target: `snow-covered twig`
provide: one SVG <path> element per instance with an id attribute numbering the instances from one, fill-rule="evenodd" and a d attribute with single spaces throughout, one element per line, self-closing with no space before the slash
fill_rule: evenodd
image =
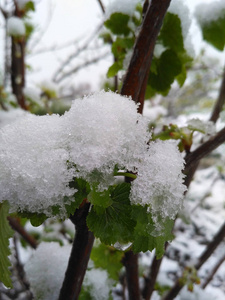
<path id="1" fill-rule="evenodd" d="M 218 261 L 213 268 L 210 273 L 208 277 L 204 283 L 202 284 L 202 288 L 205 289 L 209 283 L 210 283 L 214 276 L 217 271 L 223 263 L 225 260 L 225 253 Z"/>
<path id="2" fill-rule="evenodd" d="M 210 118 L 210 121 L 213 121 L 215 123 L 219 117 L 221 111 L 222 111 L 224 103 L 225 103 L 225 68 L 224 70 L 223 77 L 222 81 L 218 98 L 216 102 Z"/>
<path id="3" fill-rule="evenodd" d="M 214 238 L 208 245 L 205 250 L 199 258 L 197 263 L 195 264 L 194 268 L 198 271 L 201 267 L 207 260 L 212 254 L 221 242 L 225 237 L 225 223 L 224 223 Z M 165 296 L 164 298 L 163 296 L 163 300 L 173 300 L 179 293 L 185 284 L 180 281 L 180 277 L 176 282 L 175 284 Z"/>

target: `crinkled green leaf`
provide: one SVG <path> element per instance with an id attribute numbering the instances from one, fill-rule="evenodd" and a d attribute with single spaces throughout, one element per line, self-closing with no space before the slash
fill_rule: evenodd
<path id="1" fill-rule="evenodd" d="M 118 37 L 114 43 L 112 45 L 112 52 L 114 55 L 114 57 L 120 59 L 118 58 L 124 57 L 127 52 L 127 50 L 132 48 L 134 43 L 134 38 L 120 38 Z"/>
<path id="2" fill-rule="evenodd" d="M 175 51 L 176 52 L 181 52 L 185 51 L 184 48 L 183 36 L 182 32 L 181 21 L 178 15 L 173 14 L 168 12 L 165 17 L 163 23 L 163 25 L 160 31 L 160 35 L 159 35 L 158 39 L 161 40 L 164 46 L 169 48 Z"/>
<path id="3" fill-rule="evenodd" d="M 117 241 L 124 243 L 128 242 L 132 239 L 134 226 L 135 226 L 135 221 L 131 219 L 131 207 L 129 197 L 130 189 L 130 185 L 127 183 L 123 183 L 113 188 L 111 188 L 110 193 L 111 193 L 112 205 L 104 209 L 98 206 L 93 206 L 87 218 L 87 224 L 89 228 L 94 234 L 98 238 L 104 243 L 110 245 L 116 243 Z"/>
<path id="4" fill-rule="evenodd" d="M 91 254 L 91 259 L 94 263 L 95 267 L 100 268 L 107 270 L 108 273 L 111 278 L 118 281 L 119 277 L 119 273 L 121 269 L 123 266 L 121 261 L 124 254 L 122 251 L 119 251 L 114 248 L 110 246 L 107 246 L 101 243 L 100 245 L 93 247 Z"/>
<path id="5" fill-rule="evenodd" d="M 110 66 L 108 70 L 107 75 L 108 78 L 113 77 L 116 75 L 117 75 L 118 71 L 122 70 L 123 66 L 122 62 L 120 60 L 119 62 L 115 62 L 112 66 Z"/>
<path id="6" fill-rule="evenodd" d="M 168 93 L 172 83 L 173 83 L 177 75 L 178 76 L 182 71 L 182 64 L 180 59 L 176 53 L 175 51 L 169 49 L 164 51 L 160 57 L 161 58 L 155 58 L 156 69 L 154 69 L 154 73 L 150 71 L 149 79 L 149 83 L 152 88 L 156 91 L 161 93 L 163 92 Z"/>
<path id="7" fill-rule="evenodd" d="M 74 195 L 75 200 L 70 203 L 69 205 L 65 205 L 68 216 L 71 215 L 73 215 L 76 209 L 79 208 L 80 205 L 85 198 L 87 198 L 88 195 L 90 191 L 90 186 L 84 179 L 80 178 L 76 178 L 73 182 L 70 183 L 70 188 L 73 188 L 77 190 Z"/>
<path id="8" fill-rule="evenodd" d="M 225 42 L 225 11 L 224 9 L 224 14 L 221 13 L 221 17 L 219 19 L 208 22 L 200 25 L 202 31 L 203 39 L 207 42 L 213 46 L 218 50 L 222 51 L 224 50 Z"/>
<path id="9" fill-rule="evenodd" d="M 12 288 L 11 274 L 9 268 L 11 265 L 10 261 L 8 257 L 11 253 L 9 247 L 9 240 L 13 235 L 13 231 L 10 226 L 7 219 L 9 208 L 8 202 L 4 201 L 6 202 L 0 204 L 0 280 L 6 287 L 11 288 Z"/>
<path id="10" fill-rule="evenodd" d="M 176 77 L 176 79 L 180 87 L 182 87 L 187 77 L 187 74 L 185 65 L 183 64 L 182 66 L 182 70 L 180 74 Z"/>
<path id="11" fill-rule="evenodd" d="M 107 28 L 113 33 L 119 35 L 123 35 L 127 36 L 130 32 L 132 30 L 128 27 L 129 17 L 130 16 L 122 13 L 116 12 L 117 13 L 113 13 L 108 20 L 104 23 Z"/>
<path id="12" fill-rule="evenodd" d="M 35 9 L 34 2 L 32 1 L 30 1 L 26 3 L 25 8 L 26 11 L 35 11 Z"/>
<path id="13" fill-rule="evenodd" d="M 23 211 L 25 212 L 20 212 L 17 214 L 23 218 L 26 218 L 30 220 L 31 224 L 35 227 L 37 227 L 41 225 L 48 217 L 44 214 L 40 214 L 27 212 Z"/>
<path id="14" fill-rule="evenodd" d="M 172 230 L 174 222 L 175 221 L 167 219 L 161 223 L 161 231 L 159 236 L 155 232 L 155 227 L 151 215 L 147 210 L 147 207 L 137 206 L 133 206 L 132 215 L 137 221 L 134 232 L 134 241 L 132 246 L 132 250 L 137 253 L 138 252 L 142 252 L 151 251 L 155 249 L 157 258 L 161 258 L 164 253 L 165 249 L 165 243 L 168 241 L 173 239 Z"/>
<path id="15" fill-rule="evenodd" d="M 111 205 L 113 201 L 112 200 L 110 196 L 110 194 L 109 190 L 106 190 L 102 192 L 99 192 L 94 189 L 88 194 L 88 200 L 91 204 L 105 208 L 106 208 Z"/>

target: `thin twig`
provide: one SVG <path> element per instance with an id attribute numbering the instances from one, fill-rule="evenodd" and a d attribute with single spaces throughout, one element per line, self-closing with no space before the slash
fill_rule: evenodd
<path id="1" fill-rule="evenodd" d="M 223 77 L 220 89 L 219 95 L 213 110 L 211 115 L 210 120 L 211 121 L 215 123 L 218 119 L 221 111 L 222 111 L 225 101 L 225 69 L 224 67 Z"/>
<path id="2" fill-rule="evenodd" d="M 201 285 L 202 289 L 205 289 L 207 286 L 212 280 L 217 271 L 223 263 L 225 260 L 225 253 L 218 261 L 213 268 L 210 273 L 208 277 L 202 285 L 202 287 Z"/>
<path id="3" fill-rule="evenodd" d="M 30 45 L 29 46 L 29 51 L 32 52 L 33 52 L 35 47 L 40 44 L 40 42 L 44 35 L 47 31 L 52 21 L 54 13 L 56 7 L 55 3 L 54 5 L 52 0 L 49 2 L 48 13 L 49 11 L 48 16 L 45 21 L 45 25 L 44 25 L 42 30 L 40 31 L 35 39 L 28 41 Z"/>
<path id="4" fill-rule="evenodd" d="M 77 48 L 77 50 L 67 57 L 67 58 L 60 66 L 55 72 L 52 78 L 53 81 L 58 83 L 59 81 L 58 77 L 61 73 L 64 74 L 64 70 L 69 63 L 82 52 L 88 48 L 91 42 L 96 36 L 96 35 L 100 30 L 102 28 L 103 24 L 101 23 L 95 30 L 82 46 Z M 61 78 L 63 76 L 62 74 Z"/>
<path id="5" fill-rule="evenodd" d="M 144 278 L 145 283 L 144 284 L 143 292 L 142 293 L 143 299 L 148 300 L 150 300 L 153 292 L 155 288 L 155 284 L 163 258 L 163 256 L 161 259 L 157 259 L 156 255 L 155 254 L 151 265 L 149 271 L 148 275 Z M 165 250 L 167 249 L 168 243 L 167 241 L 165 244 Z"/>
<path id="6" fill-rule="evenodd" d="M 103 55 L 99 56 L 88 61 L 85 61 L 84 63 L 77 66 L 71 69 L 70 71 L 62 73 L 55 82 L 58 83 L 64 80 L 68 77 L 74 74 L 79 71 L 79 70 L 91 65 L 95 63 L 96 63 L 102 59 L 106 57 L 110 54 L 109 52 L 105 52 Z"/>
<path id="7" fill-rule="evenodd" d="M 103 13 L 104 14 L 105 13 L 105 9 L 103 4 L 101 0 L 97 0 L 100 6 Z"/>
<path id="8" fill-rule="evenodd" d="M 201 267 L 207 260 L 212 254 L 225 237 L 225 222 L 221 227 L 217 234 L 216 234 L 214 238 L 208 245 L 205 250 L 199 258 L 197 263 L 195 264 L 194 268 L 198 271 Z M 163 298 L 163 300 L 173 300 L 179 293 L 184 286 L 185 284 L 181 282 L 180 277 L 176 282 L 175 284 L 170 290 Z"/>
<path id="9" fill-rule="evenodd" d="M 212 138 L 201 145 L 195 150 L 187 155 L 185 159 L 186 163 L 184 173 L 187 174 L 188 174 L 190 169 L 201 159 L 203 158 L 214 150 L 218 147 L 225 142 L 225 127 L 222 129 L 213 137 Z"/>
<path id="10" fill-rule="evenodd" d="M 14 231 L 18 232 L 27 243 L 34 249 L 36 249 L 38 245 L 36 240 L 29 234 L 19 222 L 16 218 L 9 216 L 7 218 L 9 222 L 10 225 Z"/>

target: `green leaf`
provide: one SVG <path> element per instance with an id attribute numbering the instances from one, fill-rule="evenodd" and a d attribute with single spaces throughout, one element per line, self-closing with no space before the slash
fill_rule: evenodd
<path id="1" fill-rule="evenodd" d="M 182 87 L 187 77 L 187 74 L 185 65 L 183 64 L 182 66 L 182 70 L 180 74 L 176 77 L 176 79 L 180 87 Z"/>
<path id="2" fill-rule="evenodd" d="M 113 77 L 116 75 L 117 75 L 118 71 L 122 70 L 123 68 L 123 64 L 119 61 L 120 62 L 116 62 L 111 66 L 110 66 L 108 70 L 107 75 L 108 78 Z"/>
<path id="3" fill-rule="evenodd" d="M 165 243 L 168 241 L 173 239 L 172 231 L 174 222 L 175 221 L 167 219 L 160 224 L 162 228 L 159 236 L 155 232 L 155 228 L 154 223 L 152 220 L 151 214 L 147 211 L 147 206 L 143 207 L 139 205 L 140 206 L 133 206 L 132 215 L 137 221 L 134 232 L 134 241 L 132 246 L 132 250 L 136 253 L 141 252 L 151 251 L 155 249 L 157 258 L 159 258 L 163 256 L 165 249 Z"/>
<path id="4" fill-rule="evenodd" d="M 207 42 L 213 46 L 218 50 L 222 51 L 224 50 L 225 42 L 225 11 L 224 9 L 223 13 L 219 19 L 208 22 L 200 25 L 202 31 L 203 39 Z"/>
<path id="5" fill-rule="evenodd" d="M 134 42 L 134 38 L 120 38 L 118 37 L 114 43 L 112 45 L 112 53 L 113 53 L 115 58 L 120 59 L 120 58 L 124 58 L 126 53 L 127 53 L 127 49 L 131 49 L 133 46 Z"/>
<path id="6" fill-rule="evenodd" d="M 122 251 L 119 251 L 114 248 L 110 246 L 107 246 L 101 243 L 101 244 L 95 247 L 93 247 L 91 254 L 91 260 L 93 261 L 96 268 L 101 268 L 107 270 L 108 273 L 111 278 L 117 281 L 118 281 L 119 277 L 119 273 L 121 269 L 123 266 L 121 262 L 124 254 Z"/>
<path id="7" fill-rule="evenodd" d="M 98 206 L 93 206 L 87 218 L 87 224 L 89 228 L 94 234 L 98 238 L 104 243 L 109 245 L 113 244 L 117 242 L 126 243 L 131 241 L 133 234 L 133 230 L 135 225 L 135 221 L 131 219 L 131 207 L 129 198 L 130 188 L 130 184 L 126 183 L 122 183 L 114 188 L 112 187 L 110 190 L 112 202 L 112 205 L 104 209 Z"/>
<path id="8" fill-rule="evenodd" d="M 155 64 L 157 64 L 156 69 L 154 73 L 150 71 L 149 79 L 149 83 L 152 88 L 158 92 L 162 93 L 164 92 L 165 94 L 169 92 L 171 85 L 175 79 L 182 71 L 182 64 L 179 57 L 178 56 L 173 50 L 168 49 L 163 52 L 159 59 L 155 58 Z"/>
<path id="9" fill-rule="evenodd" d="M 109 190 L 108 190 L 101 192 L 97 192 L 96 189 L 93 189 L 88 195 L 88 200 L 91 204 L 105 208 L 106 208 L 111 205 L 113 201 L 112 200 L 110 196 L 110 194 Z"/>
<path id="10" fill-rule="evenodd" d="M 24 211 L 25 212 L 18 212 L 18 215 L 22 217 L 22 218 L 26 218 L 30 220 L 31 224 L 35 227 L 37 227 L 41 225 L 48 217 L 45 214 L 41 213 L 43 214 L 32 213 Z"/>
<path id="11" fill-rule="evenodd" d="M 74 195 L 75 201 L 72 201 L 69 205 L 65 205 L 68 216 L 71 215 L 73 215 L 76 209 L 79 208 L 80 205 L 85 198 L 87 198 L 87 197 L 90 192 L 90 186 L 88 183 L 88 182 L 81 178 L 76 178 L 69 184 L 70 188 L 73 188 L 77 190 Z"/>
<path id="12" fill-rule="evenodd" d="M 25 8 L 26 11 L 35 11 L 35 9 L 34 2 L 32 1 L 30 1 L 26 3 Z"/>
<path id="13" fill-rule="evenodd" d="M 158 39 L 161 40 L 164 46 L 169 48 L 175 51 L 176 52 L 185 52 L 184 47 L 183 36 L 182 32 L 181 21 L 177 14 L 173 14 L 168 12 L 165 17 L 163 23 Z"/>
<path id="14" fill-rule="evenodd" d="M 116 12 L 117 13 L 113 13 L 108 20 L 104 23 L 107 28 L 113 33 L 117 35 L 123 35 L 127 36 L 131 31 L 132 30 L 128 27 L 129 17 L 129 16 L 125 14 Z"/>
<path id="15" fill-rule="evenodd" d="M 9 247 L 9 240 L 13 235 L 13 231 L 10 226 L 7 219 L 9 208 L 8 202 L 4 201 L 6 202 L 1 203 L 0 206 L 0 281 L 8 288 L 12 288 L 12 282 L 10 277 L 11 275 L 9 268 L 11 265 L 10 261 L 8 257 L 11 253 Z"/>

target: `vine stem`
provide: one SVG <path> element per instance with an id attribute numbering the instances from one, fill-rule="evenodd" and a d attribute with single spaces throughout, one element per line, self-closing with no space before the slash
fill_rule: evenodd
<path id="1" fill-rule="evenodd" d="M 127 177 L 132 179 L 136 179 L 137 177 L 137 175 L 131 173 L 125 172 L 127 173 L 123 172 L 118 172 L 113 175 L 115 176 L 122 176 Z"/>
<path id="2" fill-rule="evenodd" d="M 94 241 L 94 237 L 93 233 L 89 231 L 86 222 L 86 218 L 88 214 L 90 206 L 90 203 L 88 203 L 84 200 L 79 209 L 75 211 L 74 215 L 69 218 L 75 226 L 76 232 L 68 265 L 65 275 L 64 281 L 62 286 L 58 300 L 77 300 L 79 296 L 84 277 L 87 267 Z"/>

